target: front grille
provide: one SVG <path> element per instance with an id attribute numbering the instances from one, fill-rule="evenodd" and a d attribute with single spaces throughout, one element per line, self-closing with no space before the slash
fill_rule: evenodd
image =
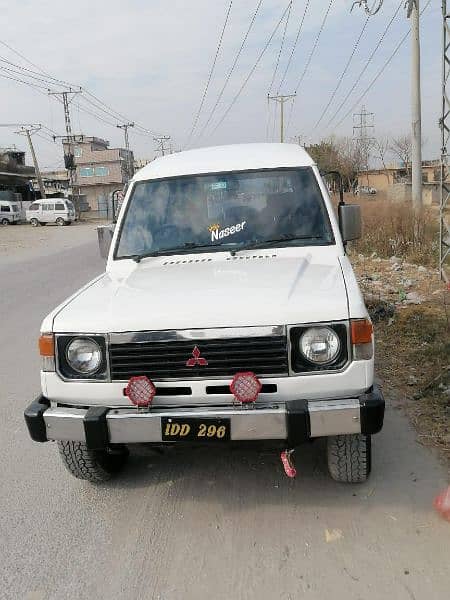
<path id="1" fill-rule="evenodd" d="M 112 380 L 126 380 L 133 376 L 146 375 L 152 380 L 165 379 L 178 379 L 183 380 L 197 378 L 206 379 L 210 377 L 232 377 L 236 372 L 251 371 L 259 376 L 278 375 L 286 375 L 288 371 L 287 340 L 285 336 L 266 336 L 262 337 L 248 337 L 178 341 L 114 344 L 110 345 L 110 367 Z M 186 366 L 187 360 L 192 357 L 192 351 L 196 345 L 199 349 L 202 357 L 208 361 L 207 365 L 190 367 Z"/>

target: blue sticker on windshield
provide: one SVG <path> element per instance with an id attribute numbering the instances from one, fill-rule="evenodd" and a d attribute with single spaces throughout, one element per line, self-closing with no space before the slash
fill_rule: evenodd
<path id="1" fill-rule="evenodd" d="M 220 181 L 212 183 L 211 182 L 210 189 L 213 190 L 226 189 L 227 187 L 227 182 L 225 181 Z"/>

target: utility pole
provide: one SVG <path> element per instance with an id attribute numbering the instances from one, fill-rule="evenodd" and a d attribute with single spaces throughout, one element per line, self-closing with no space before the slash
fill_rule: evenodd
<path id="1" fill-rule="evenodd" d="M 35 152 L 31 137 L 32 134 L 35 133 L 41 129 L 40 125 L 34 128 L 30 127 L 21 127 L 21 131 L 15 132 L 19 134 L 25 133 L 27 137 L 33 161 L 39 188 L 42 200 L 46 198 L 45 190 L 41 174 Z"/>
<path id="2" fill-rule="evenodd" d="M 155 138 L 154 136 L 154 141 L 158 143 L 159 148 L 157 150 L 161 152 L 161 156 L 165 156 L 166 151 L 167 149 L 165 146 L 165 142 L 166 142 L 170 141 L 171 137 L 172 136 L 156 136 Z"/>
<path id="3" fill-rule="evenodd" d="M 72 198 L 75 199 L 75 189 L 77 181 L 77 177 L 74 150 L 74 144 L 78 136 L 74 136 L 72 132 L 69 105 L 77 93 L 81 93 L 81 88 L 78 90 L 72 90 L 60 92 L 48 92 L 49 95 L 53 95 L 62 98 L 64 113 L 66 135 L 64 139 L 67 141 L 67 151 L 64 152 L 64 158 L 65 166 L 68 172 L 69 178 L 69 184 L 72 191 Z M 77 212 L 79 213 L 79 207 L 76 202 L 75 204 Z M 77 194 L 79 200 L 79 188 L 77 188 Z M 61 136 L 52 136 L 56 139 Z"/>
<path id="4" fill-rule="evenodd" d="M 32 158 L 34 165 L 37 180 L 41 196 L 44 200 L 46 196 L 42 178 L 37 159 L 31 137 L 33 134 L 38 132 L 42 127 L 40 124 L 23 124 L 17 123 L 15 124 L 0 124 L 0 127 L 19 127 L 21 130 L 14 132 L 21 135 L 25 134 L 27 137 Z"/>
<path id="5" fill-rule="evenodd" d="M 117 128 L 123 129 L 124 133 L 125 147 L 127 151 L 127 167 L 128 179 L 132 178 L 134 174 L 134 166 L 130 151 L 129 144 L 128 128 L 134 127 L 134 123 L 127 123 L 125 124 L 117 125 Z"/>
<path id="6" fill-rule="evenodd" d="M 369 177 L 368 173 L 369 169 L 370 149 L 374 141 L 374 137 L 369 135 L 369 130 L 374 130 L 374 113 L 367 112 L 365 106 L 361 106 L 361 113 L 355 113 L 353 116 L 354 121 L 353 130 L 354 138 L 356 132 L 356 140 L 357 146 L 361 155 L 367 178 L 367 186 L 369 186 Z M 357 118 L 356 123 L 355 122 L 355 117 Z"/>
<path id="7" fill-rule="evenodd" d="M 440 196 L 440 210 L 439 219 L 440 223 L 439 232 L 439 268 L 441 279 L 445 281 L 448 286 L 450 282 L 450 172 L 449 146 L 450 134 L 450 96 L 447 92 L 447 86 L 450 80 L 450 14 L 447 13 L 447 0 L 442 0 L 442 102 L 442 113 L 440 121 L 441 135 L 441 162 L 440 169 L 441 173 L 440 182 L 441 191 Z"/>
<path id="8" fill-rule="evenodd" d="M 267 98 L 268 102 L 272 100 L 273 101 L 280 103 L 280 142 L 283 143 L 284 141 L 284 103 L 292 99 L 296 96 L 296 93 L 289 95 L 282 95 L 270 96 L 268 93 Z"/>
<path id="9" fill-rule="evenodd" d="M 412 120 L 411 127 L 411 148 L 412 170 L 412 202 L 414 210 L 419 210 L 423 207 L 422 194 L 422 176 L 421 123 L 421 94 L 420 71 L 420 31 L 419 22 L 420 18 L 419 5 L 419 0 L 409 0 L 408 7 L 408 16 L 411 20 L 411 113 Z"/>

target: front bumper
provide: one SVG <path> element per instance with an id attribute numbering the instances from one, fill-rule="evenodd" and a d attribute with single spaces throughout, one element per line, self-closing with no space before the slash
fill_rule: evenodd
<path id="1" fill-rule="evenodd" d="M 113 409 L 105 407 L 77 408 L 51 405 L 45 397 L 41 396 L 26 409 L 24 414 L 31 438 L 35 441 L 66 440 L 85 442 L 90 449 L 104 448 L 110 444 L 162 443 L 161 419 L 165 417 L 214 418 L 231 419 L 231 440 L 285 440 L 289 446 L 294 447 L 312 438 L 344 434 L 373 434 L 382 430 L 385 402 L 380 389 L 375 386 L 357 398 L 309 401 L 295 400 L 282 404 L 256 405 L 252 407 L 231 406 L 223 407 L 189 407 L 173 409 L 153 408 L 148 411 L 129 409 Z"/>

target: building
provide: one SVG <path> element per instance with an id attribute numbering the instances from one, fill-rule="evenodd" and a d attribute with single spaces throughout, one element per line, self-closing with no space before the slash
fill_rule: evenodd
<path id="1" fill-rule="evenodd" d="M 124 185 L 130 178 L 129 165 L 134 163 L 133 153 L 122 148 L 109 148 L 109 142 L 100 138 L 95 137 L 79 136 L 79 140 L 74 145 L 73 149 L 76 172 L 76 185 L 81 195 L 84 196 L 91 210 L 95 211 L 104 212 L 111 198 L 112 193 L 122 189 Z M 65 156 L 69 153 L 69 147 L 66 138 L 63 142 Z"/>
<path id="2" fill-rule="evenodd" d="M 63 170 L 45 171 L 41 172 L 42 179 L 46 195 L 46 197 L 69 197 L 69 180 L 68 173 L 65 169 Z M 32 182 L 34 191 L 37 198 L 41 197 L 38 182 L 36 178 L 33 178 Z"/>
<path id="3" fill-rule="evenodd" d="M 385 168 L 373 169 L 358 172 L 358 188 L 370 187 L 377 189 L 377 195 L 381 195 L 391 200 L 398 201 L 409 201 L 411 198 L 411 171 L 410 166 L 400 165 L 389 165 Z M 434 160 L 432 161 L 423 161 L 422 166 L 423 196 L 424 204 L 433 204 L 439 202 L 440 166 L 440 160 Z"/>
<path id="4" fill-rule="evenodd" d="M 135 158 L 134 161 L 134 170 L 135 172 L 144 167 L 148 164 L 153 160 L 155 159 L 139 158 Z"/>
<path id="5" fill-rule="evenodd" d="M 0 190 L 9 191 L 20 194 L 23 201 L 31 202 L 34 198 L 33 189 L 30 181 L 35 175 L 35 171 L 34 167 L 25 165 L 25 152 L 12 148 L 0 148 Z"/>

